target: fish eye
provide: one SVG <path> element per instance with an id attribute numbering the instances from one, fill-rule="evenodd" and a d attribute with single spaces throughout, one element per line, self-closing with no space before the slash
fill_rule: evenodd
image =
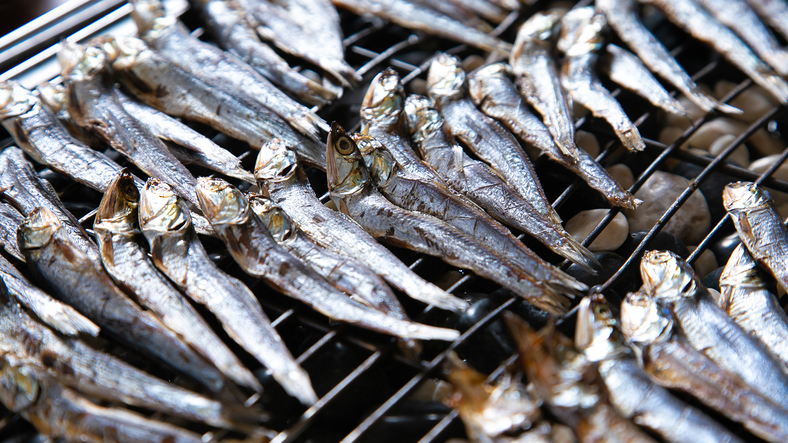
<path id="1" fill-rule="evenodd" d="M 337 150 L 340 154 L 347 155 L 351 154 L 353 151 L 353 143 L 348 137 L 343 137 L 338 140 L 337 145 Z"/>
<path id="2" fill-rule="evenodd" d="M 599 305 L 594 308 L 595 314 L 596 314 L 600 316 L 609 317 L 611 313 L 608 307 L 604 305 Z"/>
<path id="3" fill-rule="evenodd" d="M 124 194 L 134 199 L 138 198 L 138 192 L 136 187 L 132 184 L 127 184 L 123 189 Z"/>

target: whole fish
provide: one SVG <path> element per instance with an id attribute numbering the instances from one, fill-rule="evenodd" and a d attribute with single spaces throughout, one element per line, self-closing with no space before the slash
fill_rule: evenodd
<path id="1" fill-rule="evenodd" d="M 328 88 L 306 77 L 295 70 L 271 48 L 266 44 L 260 41 L 254 28 L 249 22 L 243 10 L 236 0 L 197 0 L 203 20 L 220 46 L 233 54 L 252 67 L 259 73 L 282 90 L 295 96 L 307 104 L 322 106 L 334 101 L 341 97 L 343 89 L 339 88 Z"/>
<path id="2" fill-rule="evenodd" d="M 149 244 L 155 266 L 193 300 L 203 305 L 215 315 L 228 335 L 269 369 L 278 383 L 290 394 L 305 404 L 314 404 L 317 400 L 308 375 L 296 362 L 265 314 L 255 296 L 246 285 L 219 269 L 209 257 L 194 233 L 188 211 L 184 209 L 184 204 L 169 186 L 155 179 L 149 179 L 141 195 L 138 211 L 140 227 Z"/>
<path id="3" fill-rule="evenodd" d="M 338 254 L 355 259 L 382 277 L 390 284 L 414 299 L 446 310 L 459 311 L 467 307 L 468 303 L 444 291 L 416 274 L 387 249 L 381 245 L 355 222 L 346 215 L 328 208 L 319 201 L 309 183 L 303 170 L 299 164 L 295 152 L 289 149 L 283 140 L 276 139 L 262 146 L 258 155 L 255 172 L 261 191 L 284 210 L 300 229 L 313 241 L 319 245 Z"/>
<path id="4" fill-rule="evenodd" d="M 16 234 L 18 227 L 24 219 L 24 216 L 12 206 L 4 202 L 0 204 L 0 242 L 5 250 L 15 258 L 23 262 L 25 261 L 24 256 L 19 249 L 16 239 Z"/>
<path id="5" fill-rule="evenodd" d="M 788 288 L 788 235 L 788 231 L 768 192 L 751 182 L 736 182 L 726 186 L 723 192 L 723 204 L 730 215 L 739 234 L 740 239 L 757 263 L 772 273 L 783 288 Z"/>
<path id="6" fill-rule="evenodd" d="M 652 443 L 655 441 L 642 431 L 633 423 L 619 414 L 608 400 L 604 384 L 594 366 L 583 354 L 575 349 L 571 340 L 555 330 L 555 324 L 551 322 L 539 332 L 534 331 L 524 320 L 506 311 L 504 317 L 509 329 L 517 344 L 520 364 L 527 378 L 533 385 L 534 395 L 545 402 L 553 414 L 574 430 L 579 442 L 583 443 L 600 442 L 647 442 Z"/>
<path id="7" fill-rule="evenodd" d="M 586 355 L 587 359 L 598 364 L 598 370 L 607 388 L 610 401 L 624 417 L 631 418 L 635 423 L 653 431 L 668 442 L 677 443 L 718 442 L 741 443 L 741 440 L 715 421 L 700 411 L 686 404 L 669 393 L 666 389 L 654 384 L 639 366 L 631 349 L 624 344 L 618 320 L 613 316 L 612 310 L 603 296 L 599 295 L 584 298 L 579 306 L 575 331 L 575 347 Z"/>
<path id="8" fill-rule="evenodd" d="M 496 219 L 536 238 L 555 252 L 591 270 L 598 264 L 592 253 L 582 246 L 559 226 L 541 216 L 531 203 L 524 199 L 483 162 L 477 161 L 467 156 L 459 145 L 455 143 L 448 128 L 431 100 L 422 96 L 410 95 L 406 101 L 405 111 L 409 120 L 409 128 L 413 142 L 426 162 L 432 166 L 453 188 L 458 190 L 480 206 Z"/>
<path id="9" fill-rule="evenodd" d="M 648 0 L 648 3 L 657 7 L 675 24 L 689 33 L 695 38 L 708 44 L 735 66 L 748 76 L 756 83 L 768 91 L 779 101 L 784 104 L 788 102 L 788 83 L 757 57 L 744 42 L 739 39 L 733 32 L 715 19 L 704 10 L 693 0 Z"/>
<path id="10" fill-rule="evenodd" d="M 225 382 L 221 374 L 212 366 L 202 359 L 177 336 L 150 313 L 143 310 L 138 306 L 115 285 L 98 260 L 93 259 L 75 245 L 54 213 L 44 206 L 33 211 L 18 229 L 18 241 L 30 267 L 39 278 L 46 281 L 61 300 L 71 305 L 106 331 L 111 333 L 131 347 L 152 356 L 184 373 L 188 374 L 211 390 L 218 392 L 225 388 Z"/>
<path id="11" fill-rule="evenodd" d="M 749 47 L 753 52 L 782 76 L 788 75 L 788 54 L 763 23 L 745 0 L 726 0 L 722 2 L 715 0 L 697 0 L 700 5 L 721 23 L 735 32 Z"/>
<path id="12" fill-rule="evenodd" d="M 719 303 L 722 308 L 740 327 L 763 343 L 768 349 L 784 366 L 783 371 L 788 370 L 788 343 L 785 339 L 788 335 L 788 316 L 776 296 L 769 291 L 770 285 L 764 280 L 755 261 L 743 245 L 739 245 L 733 252 L 720 277 L 720 288 L 721 296 Z"/>
<path id="13" fill-rule="evenodd" d="M 510 186 L 516 190 L 537 209 L 540 214 L 560 225 L 561 219 L 552 207 L 546 197 L 531 163 L 527 156 L 514 137 L 504 128 L 495 121 L 480 112 L 466 95 L 465 74 L 457 58 L 449 54 L 441 53 L 433 61 L 429 69 L 428 79 L 429 95 L 435 102 L 454 136 L 470 149 L 478 157 L 490 165 Z"/>
<path id="14" fill-rule="evenodd" d="M 783 0 L 747 0 L 747 2 L 758 14 L 762 19 L 769 23 L 772 27 L 786 38 L 788 38 L 788 4 Z"/>
<path id="15" fill-rule="evenodd" d="M 357 15 L 372 14 L 405 28 L 419 30 L 429 34 L 463 43 L 476 48 L 491 52 L 496 51 L 507 55 L 511 49 L 511 44 L 452 19 L 430 8 L 403 0 L 332 0 L 333 5 L 349 10 Z"/>
<path id="16" fill-rule="evenodd" d="M 610 78 L 614 82 L 646 99 L 654 105 L 670 113 L 681 115 L 686 115 L 686 110 L 679 101 L 672 97 L 664 88 L 637 56 L 613 44 L 608 44 L 605 48 L 605 52 L 601 59 L 601 68 Z"/>
<path id="17" fill-rule="evenodd" d="M 361 77 L 344 59 L 344 48 L 339 16 L 336 10 L 329 0 L 293 0 L 281 1 L 259 0 L 238 0 L 240 5 L 253 20 L 259 35 L 264 39 L 270 41 L 283 51 L 317 65 L 346 87 L 351 87 L 361 81 Z"/>
<path id="18" fill-rule="evenodd" d="M 273 288 L 312 307 L 319 312 L 333 320 L 342 321 L 402 338 L 447 340 L 455 340 L 459 335 L 458 331 L 419 324 L 389 316 L 354 300 L 277 245 L 256 215 L 249 207 L 248 202 L 240 191 L 220 179 L 201 178 L 198 190 L 205 210 L 211 215 L 211 220 L 236 261 L 248 274 L 262 278 Z"/>
<path id="19" fill-rule="evenodd" d="M 487 115 L 497 120 L 521 141 L 540 150 L 550 158 L 581 177 L 590 186 L 604 195 L 612 205 L 635 210 L 642 202 L 635 198 L 583 149 L 577 147 L 576 154 L 572 156 L 565 155 L 556 144 L 542 121 L 529 110 L 513 84 L 506 74 L 506 65 L 496 62 L 472 73 L 469 77 L 469 94 L 474 103 Z"/>
<path id="20" fill-rule="evenodd" d="M 191 35 L 190 31 L 175 16 L 167 15 L 159 0 L 132 0 L 133 8 L 131 15 L 135 22 L 143 39 L 162 56 L 186 71 L 219 89 L 224 90 L 249 106 L 254 107 L 261 113 L 277 115 L 303 134 L 318 141 L 319 128 L 328 129 L 326 122 L 309 109 L 291 99 L 248 65 L 233 55 L 202 41 Z"/>
<path id="21" fill-rule="evenodd" d="M 173 64 L 151 49 L 141 40 L 130 37 L 105 37 L 101 46 L 108 56 L 117 79 L 137 98 L 149 105 L 172 116 L 205 124 L 230 136 L 246 142 L 255 149 L 273 138 L 281 138 L 297 148 L 305 160 L 320 168 L 325 168 L 325 148 L 322 144 L 295 131 L 288 123 L 272 113 L 251 107 L 234 96 L 214 87 Z"/>
<path id="22" fill-rule="evenodd" d="M 603 12 L 609 25 L 616 33 L 651 71 L 657 74 L 675 87 L 697 106 L 707 112 L 716 109 L 727 114 L 741 114 L 742 111 L 734 107 L 721 103 L 703 92 L 669 53 L 668 51 L 641 22 L 635 11 L 636 0 L 597 0 L 594 7 Z"/>
<path id="23" fill-rule="evenodd" d="M 519 28 L 512 53 L 508 59 L 516 78 L 521 94 L 542 117 L 546 126 L 559 150 L 565 155 L 574 157 L 578 149 L 575 143 L 575 129 L 570 105 L 564 92 L 555 62 L 552 56 L 552 47 L 553 29 L 560 20 L 560 15 L 555 11 L 535 13 Z"/>
<path id="24" fill-rule="evenodd" d="M 560 314 L 567 309 L 570 297 L 584 288 L 580 282 L 572 288 L 569 281 L 557 285 L 546 279 L 527 275 L 518 268 L 505 262 L 485 247 L 445 222 L 426 214 L 403 209 L 391 203 L 376 190 L 367 170 L 362 157 L 353 139 L 338 125 L 334 124 L 327 143 L 328 179 L 331 196 L 338 208 L 357 222 L 374 237 L 383 239 L 419 252 L 440 257 L 449 264 L 471 270 L 478 275 L 496 282 L 512 290 L 536 306 L 552 314 Z"/>
<path id="25" fill-rule="evenodd" d="M 261 392 L 263 388 L 254 376 L 214 333 L 206 322 L 181 294 L 158 272 L 136 240 L 140 232 L 138 225 L 138 211 L 139 193 L 130 174 L 124 170 L 111 184 L 104 196 L 96 214 L 93 229 L 105 269 L 120 288 L 133 295 L 138 303 L 153 313 L 185 342 L 195 349 L 230 379 L 237 383 Z"/>
<path id="26" fill-rule="evenodd" d="M 598 57 L 598 51 L 602 46 L 602 33 L 606 27 L 606 21 L 603 13 L 596 13 L 592 7 L 572 9 L 561 20 L 561 35 L 558 41 L 558 47 L 565 55 L 560 77 L 562 86 L 566 89 L 571 99 L 591 111 L 595 117 L 603 118 L 609 123 L 624 146 L 632 151 L 643 151 L 645 145 L 637 128 L 628 117 L 619 103 L 601 83 L 594 71 Z"/>
<path id="27" fill-rule="evenodd" d="M 692 346 L 707 356 L 724 369 L 739 376 L 760 393 L 785 409 L 788 404 L 788 376 L 783 370 L 784 366 L 776 361 L 761 343 L 742 329 L 718 306 L 689 265 L 676 255 L 668 251 L 649 251 L 643 257 L 641 263 L 641 275 L 644 283 L 643 290 L 653 296 L 657 302 L 668 307 Z"/>
<path id="28" fill-rule="evenodd" d="M 669 310 L 658 305 L 652 296 L 641 293 L 629 293 L 621 306 L 622 330 L 626 339 L 636 348 L 641 365 L 654 382 L 664 387 L 687 392 L 708 406 L 720 412 L 732 420 L 740 422 L 755 435 L 773 442 L 785 441 L 788 428 L 788 412 L 760 394 L 736 375 L 723 369 L 687 342 L 687 336 L 674 327 L 674 319 Z"/>

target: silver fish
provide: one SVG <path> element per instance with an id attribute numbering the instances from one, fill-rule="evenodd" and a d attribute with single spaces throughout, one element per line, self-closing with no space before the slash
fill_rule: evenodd
<path id="1" fill-rule="evenodd" d="M 216 316 L 229 336 L 255 357 L 271 371 L 275 380 L 289 393 L 305 404 L 314 404 L 317 400 L 308 375 L 296 362 L 263 311 L 255 296 L 246 285 L 220 270 L 209 257 L 193 232 L 189 215 L 185 209 L 184 204 L 169 186 L 155 179 L 149 179 L 141 195 L 138 211 L 140 227 L 149 243 L 154 263 L 167 277 L 196 302 L 202 304 Z"/>
<path id="2" fill-rule="evenodd" d="M 632 91 L 646 99 L 654 105 L 670 113 L 681 115 L 686 115 L 686 111 L 679 101 L 672 97 L 642 63 L 637 56 L 613 44 L 607 44 L 605 53 L 602 57 L 602 68 L 612 81 L 627 89 Z"/>
<path id="3" fill-rule="evenodd" d="M 645 145 L 637 128 L 628 117 L 619 103 L 601 83 L 593 70 L 598 58 L 598 51 L 602 45 L 602 33 L 606 26 L 606 21 L 603 13 L 596 13 L 592 7 L 572 9 L 561 20 L 561 34 L 557 47 L 564 53 L 565 57 L 561 71 L 561 84 L 567 91 L 572 100 L 590 110 L 595 117 L 603 118 L 609 123 L 624 146 L 632 151 L 643 151 Z"/>
<path id="4" fill-rule="evenodd" d="M 783 0 L 747 0 L 747 2 L 758 14 L 762 19 L 769 23 L 772 27 L 786 38 L 788 38 L 788 4 Z"/>
<path id="5" fill-rule="evenodd" d="M 658 305 L 652 296 L 641 293 L 629 293 L 621 306 L 622 330 L 626 338 L 636 350 L 642 367 L 654 382 L 664 387 L 684 391 L 733 420 L 741 423 L 754 434 L 773 442 L 785 441 L 788 422 L 788 412 L 760 394 L 736 375 L 723 369 L 688 343 L 685 335 L 675 328 L 674 319 L 669 310 Z"/>
<path id="6" fill-rule="evenodd" d="M 412 3 L 427 7 L 447 16 L 454 20 L 476 29 L 482 32 L 487 33 L 492 32 L 493 28 L 485 21 L 476 14 L 460 4 L 451 1 L 433 0 L 407 0 Z"/>
<path id="7" fill-rule="evenodd" d="M 641 263 L 641 276 L 644 283 L 643 290 L 654 297 L 659 303 L 669 307 L 690 344 L 724 369 L 739 376 L 747 383 L 763 395 L 784 408 L 788 405 L 788 376 L 783 370 L 784 365 L 777 362 L 761 343 L 744 331 L 717 305 L 690 266 L 670 251 L 648 251 L 643 257 Z"/>
<path id="8" fill-rule="evenodd" d="M 277 245 L 256 215 L 249 207 L 248 202 L 240 191 L 220 179 L 201 178 L 198 190 L 203 201 L 203 207 L 211 216 L 212 221 L 236 261 L 248 274 L 263 278 L 269 285 L 291 297 L 307 304 L 333 320 L 342 321 L 402 338 L 443 340 L 450 341 L 458 338 L 459 332 L 451 329 L 439 328 L 401 320 L 371 308 L 352 299 Z"/>
<path id="9" fill-rule="evenodd" d="M 716 109 L 727 114 L 739 114 L 743 112 L 737 108 L 724 104 L 705 94 L 669 53 L 668 51 L 640 21 L 635 11 L 636 0 L 598 0 L 594 2 L 596 8 L 604 13 L 609 25 L 650 70 L 666 80 L 680 91 L 698 107 L 707 112 Z"/>
<path id="10" fill-rule="evenodd" d="M 788 288 L 788 231 L 768 192 L 751 182 L 736 182 L 726 186 L 723 192 L 723 204 L 730 215 L 739 234 L 740 239 L 755 260 L 772 274 L 783 288 Z"/>
<path id="11" fill-rule="evenodd" d="M 618 320 L 613 316 L 612 310 L 602 295 L 583 298 L 579 306 L 575 331 L 575 345 L 590 361 L 595 362 L 608 390 L 610 401 L 624 417 L 630 418 L 637 424 L 652 430 L 668 442 L 677 443 L 715 442 L 741 443 L 741 440 L 715 421 L 697 409 L 686 404 L 669 393 L 666 389 L 654 384 L 639 366 L 631 349 L 624 344 Z"/>
<path id="12" fill-rule="evenodd" d="M 332 0 L 334 5 L 349 10 L 357 15 L 372 14 L 406 28 L 424 31 L 423 32 L 467 44 L 476 48 L 491 52 L 495 51 L 508 55 L 512 45 L 469 26 L 465 25 L 429 8 L 403 0 Z"/>
<path id="13" fill-rule="evenodd" d="M 236 0 L 197 0 L 203 20 L 220 46 L 238 57 L 278 87 L 308 104 L 322 106 L 341 98 L 343 90 L 339 88 L 328 88 L 306 77 L 290 67 L 272 48 L 260 41 L 255 30 Z"/>
<path id="14" fill-rule="evenodd" d="M 493 23 L 499 23 L 503 21 L 510 11 L 507 10 L 487 0 L 449 0 L 448 2 L 457 4 L 464 8 Z"/>
<path id="15" fill-rule="evenodd" d="M 318 141 L 319 128 L 328 129 L 326 122 L 309 109 L 291 99 L 248 65 L 233 55 L 194 37 L 178 18 L 167 14 L 159 0 L 132 0 L 134 8 L 131 14 L 143 39 L 162 56 L 186 71 L 219 89 L 226 91 L 240 101 L 265 113 L 277 115 L 303 134 Z"/>
<path id="16" fill-rule="evenodd" d="M 435 102 L 454 136 L 473 151 L 475 155 L 490 165 L 510 186 L 516 190 L 537 209 L 539 213 L 556 224 L 561 224 L 561 220 L 547 199 L 531 163 L 527 156 L 514 137 L 504 128 L 495 121 L 480 112 L 466 95 L 465 74 L 457 58 L 441 52 L 432 62 L 428 75 L 429 95 Z"/>
<path id="17" fill-rule="evenodd" d="M 218 392 L 225 388 L 225 382 L 221 374 L 216 369 L 201 358 L 155 317 L 138 306 L 115 285 L 98 260 L 92 258 L 75 245 L 54 213 L 46 208 L 42 207 L 33 211 L 18 229 L 18 241 L 30 267 L 38 277 L 47 282 L 60 299 L 74 307 L 84 315 L 131 347 L 135 348 L 191 376 L 213 391 Z"/>
<path id="18" fill-rule="evenodd" d="M 70 135 L 89 147 L 100 151 L 106 149 L 106 143 L 91 131 L 79 126 L 70 115 L 66 106 L 66 93 L 65 86 L 61 83 L 54 84 L 49 82 L 43 82 L 35 87 L 34 94 L 38 99 L 54 116 L 57 120 L 67 131 Z"/>
<path id="19" fill-rule="evenodd" d="M 289 149 L 284 141 L 276 139 L 263 146 L 258 155 L 255 173 L 262 192 L 283 209 L 299 228 L 313 241 L 328 250 L 357 260 L 382 277 L 390 284 L 414 299 L 446 310 L 459 311 L 469 306 L 467 302 L 443 291 L 433 284 L 423 279 L 411 270 L 387 249 L 376 241 L 355 222 L 346 215 L 328 208 L 319 201 L 309 183 L 303 170 L 299 164 L 295 152 Z"/>
<path id="20" fill-rule="evenodd" d="M 541 116 L 555 143 L 563 154 L 571 157 L 576 155 L 577 149 L 575 142 L 575 129 L 570 105 L 564 93 L 558 71 L 552 56 L 552 44 L 550 40 L 553 36 L 553 29 L 560 20 L 560 15 L 556 12 L 536 12 L 519 28 L 512 53 L 508 59 L 516 78 L 521 94 Z"/>
<path id="21" fill-rule="evenodd" d="M 168 327 L 219 369 L 222 373 L 235 382 L 261 392 L 263 388 L 254 376 L 214 333 L 206 322 L 175 288 L 158 272 L 136 240 L 139 234 L 137 209 L 139 198 L 139 193 L 130 174 L 124 170 L 111 184 L 104 196 L 96 214 L 93 228 L 104 267 L 117 285 L 135 296 L 135 301 L 152 312 Z"/>
<path id="22" fill-rule="evenodd" d="M 692 0 L 648 0 L 648 2 L 659 8 L 673 23 L 682 28 L 695 38 L 710 45 L 731 63 L 752 79 L 756 83 L 768 91 L 779 101 L 784 104 L 788 102 L 788 83 L 763 62 L 729 29 L 715 19 Z"/>
<path id="23" fill-rule="evenodd" d="M 16 234 L 18 227 L 24 219 L 24 216 L 20 213 L 12 206 L 6 203 L 0 203 L 0 242 L 5 250 L 15 258 L 23 262 L 25 260 L 24 256 L 19 249 L 16 239 Z"/>
<path id="24" fill-rule="evenodd" d="M 578 146 L 575 156 L 566 156 L 557 146 L 542 121 L 529 110 L 513 84 L 506 74 L 506 66 L 497 62 L 472 73 L 469 77 L 469 94 L 473 101 L 487 115 L 497 120 L 523 142 L 540 150 L 550 158 L 581 177 L 590 186 L 604 195 L 611 204 L 628 209 L 635 209 L 643 202 L 635 198 L 586 152 Z"/>
<path id="25" fill-rule="evenodd" d="M 470 270 L 483 277 L 496 282 L 510 289 L 541 309 L 553 314 L 560 314 L 567 309 L 569 300 L 583 285 L 579 283 L 573 288 L 563 282 L 559 285 L 547 281 L 543 276 L 533 277 L 525 274 L 518 268 L 507 263 L 485 247 L 445 222 L 426 214 L 403 209 L 391 203 L 376 190 L 355 142 L 338 125 L 334 124 L 327 143 L 328 177 L 331 196 L 338 208 L 357 222 L 374 237 L 383 239 L 419 252 L 440 257 L 450 264 Z"/>
<path id="26" fill-rule="evenodd" d="M 755 337 L 767 347 L 769 351 L 783 363 L 783 371 L 788 370 L 788 343 L 785 339 L 788 335 L 788 316 L 776 297 L 768 289 L 769 285 L 764 281 L 755 261 L 743 245 L 739 245 L 733 252 L 720 277 L 720 291 L 722 296 L 719 301 L 720 305 L 741 328 Z"/>

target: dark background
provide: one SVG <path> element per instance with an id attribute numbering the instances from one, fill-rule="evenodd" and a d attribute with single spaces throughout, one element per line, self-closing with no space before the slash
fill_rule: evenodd
<path id="1" fill-rule="evenodd" d="M 5 35 L 14 30 L 31 21 L 37 17 L 53 9 L 61 4 L 66 3 L 67 0 L 0 0 L 0 36 Z"/>

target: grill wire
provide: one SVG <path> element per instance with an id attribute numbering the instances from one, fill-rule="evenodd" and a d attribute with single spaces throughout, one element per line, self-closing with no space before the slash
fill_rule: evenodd
<path id="1" fill-rule="evenodd" d="M 399 356 L 394 339 L 341 324 L 331 323 L 304 306 L 270 290 L 258 281 L 243 274 L 217 239 L 201 239 L 219 266 L 251 287 L 298 362 L 309 372 L 321 400 L 307 410 L 286 397 L 274 383 L 268 382 L 261 403 L 271 415 L 270 426 L 279 433 L 274 442 L 416 441 L 424 443 L 465 436 L 457 412 L 439 403 L 411 400 L 411 395 L 433 379 L 443 377 L 439 368 L 450 351 L 471 354 L 470 343 L 484 334 L 490 334 L 504 309 L 526 310 L 524 302 L 506 292 L 490 298 L 494 304 L 453 343 L 426 343 L 422 361 L 412 361 Z M 724 160 L 758 129 L 768 127 L 776 137 L 784 122 L 785 107 L 774 105 L 713 159 L 678 148 L 716 114 L 710 113 L 697 120 L 674 144 L 666 145 L 656 140 L 662 125 L 654 108 L 628 91 L 610 88 L 639 128 L 647 147 L 638 156 L 627 154 L 605 123 L 586 116 L 576 121 L 576 128 L 595 134 L 602 148 L 597 162 L 608 166 L 623 160 L 634 171 L 636 179 L 630 190 L 633 194 L 668 160 L 678 160 L 701 168 L 685 190 L 657 222 L 614 275 L 590 291 L 610 294 L 609 290 L 636 269 L 640 255 L 697 188 L 715 174 L 722 173 L 735 179 L 753 181 L 783 192 L 788 192 L 788 182 L 770 177 L 788 156 L 787 149 L 770 169 L 760 175 Z M 340 11 L 344 28 L 347 60 L 365 76 L 361 86 L 318 113 L 328 121 L 334 120 L 354 130 L 359 128 L 358 106 L 372 77 L 389 65 L 402 75 L 407 91 L 417 78 L 423 80 L 434 50 L 447 51 L 463 57 L 479 51 L 389 24 L 372 17 L 359 17 Z M 738 85 L 721 100 L 727 102 L 752 86 L 752 82 L 713 53 L 663 19 L 648 25 L 696 81 L 710 84 L 721 79 L 733 80 Z M 444 288 L 462 297 L 464 291 L 491 293 L 498 286 L 452 268 L 433 258 L 393 249 L 413 270 L 434 283 L 441 279 Z M 54 185 L 63 201 L 89 230 L 101 195 L 43 168 L 38 171 Z M 565 220 L 586 207 L 576 196 L 581 192 L 591 192 L 579 178 L 557 190 L 543 173 L 556 170 L 540 158 L 534 164 L 554 206 Z M 37 441 L 33 429 L 17 415 L 5 410 L 0 415 L 0 433 L 3 442 Z M 193 383 L 150 363 L 139 356 L 102 340 L 97 345 L 164 379 L 175 380 L 189 388 L 200 390 Z M 712 229 L 687 260 L 692 263 L 715 242 L 734 231 L 728 215 L 712 218 Z M 508 16 L 493 32 L 512 42 L 517 26 L 535 11 L 550 6 L 544 1 L 540 1 Z M 257 154 L 241 144 L 206 128 L 197 128 L 240 156 L 250 170 Z M 414 320 L 441 326 L 448 316 L 439 311 L 402 300 Z M 27 62 L 51 49 L 52 39 L 33 42 L 34 36 L 28 39 Z M 308 177 L 324 203 L 329 201 L 323 172 L 309 170 Z M 515 362 L 515 355 L 486 362 L 491 380 Z M 619 211 L 614 207 L 583 242 L 586 247 L 597 237 Z M 231 347 L 265 381 L 271 381 L 259 364 L 224 337 Z M 181 424 L 204 433 L 206 442 L 236 435 L 220 430 Z M 527 245 L 557 264 L 561 261 L 528 238 L 522 238 Z M 7 71 L 20 63 L 19 56 L 0 58 L 0 71 Z M 182 20 L 193 30 L 200 26 L 194 11 L 187 11 Z M 57 39 L 76 33 L 85 39 L 87 23 L 81 32 L 67 26 Z M 129 9 L 127 4 L 114 12 L 113 20 L 126 19 Z M 0 134 L 0 147 L 14 144 L 5 131 Z M 572 312 L 562 320 L 565 326 L 572 322 Z M 87 22 L 99 23 L 103 16 L 93 16 Z M 164 419 L 159 413 L 150 417 Z"/>

